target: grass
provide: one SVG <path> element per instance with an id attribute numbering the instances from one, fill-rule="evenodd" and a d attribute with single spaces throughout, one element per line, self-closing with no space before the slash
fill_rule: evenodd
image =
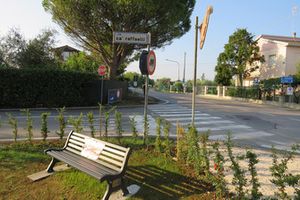
<path id="1" fill-rule="evenodd" d="M 42 151 L 50 146 L 62 146 L 63 144 L 57 141 L 49 143 L 37 142 L 32 144 L 27 142 L 14 144 L 1 144 L 0 151 L 0 190 L 0 199 L 44 199 L 42 200 L 63 199 L 77 200 L 86 199 L 101 199 L 106 189 L 106 183 L 100 183 L 94 178 L 74 169 L 61 172 L 42 180 L 35 182 L 31 182 L 26 176 L 45 169 L 51 159 L 46 155 Z M 208 193 L 212 188 L 207 182 L 195 177 L 190 169 L 186 166 L 176 162 L 160 153 L 155 152 L 153 145 L 147 149 L 143 148 L 141 139 L 131 139 L 125 138 L 121 140 L 123 146 L 130 146 L 133 150 L 129 160 L 129 164 L 125 178 L 126 185 L 136 184 L 142 187 L 135 196 L 130 198 L 134 200 L 147 199 L 155 200 L 164 199 L 214 199 L 214 193 Z M 111 138 L 111 141 L 117 142 Z"/>

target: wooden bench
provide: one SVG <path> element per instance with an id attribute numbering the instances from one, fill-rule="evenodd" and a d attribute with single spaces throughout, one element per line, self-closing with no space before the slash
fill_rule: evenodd
<path id="1" fill-rule="evenodd" d="M 103 200 L 107 200 L 111 194 L 113 192 L 120 189 L 122 190 L 123 195 L 127 195 L 128 191 L 124 184 L 123 178 L 126 170 L 127 165 L 130 152 L 130 148 L 125 148 L 120 146 L 96 139 L 92 138 L 88 136 L 71 131 L 68 136 L 65 144 L 62 149 L 56 149 L 52 148 L 45 150 L 45 153 L 51 156 L 52 159 L 46 171 L 50 173 L 54 172 L 53 167 L 57 162 L 61 161 L 83 172 L 88 174 L 97 179 L 101 182 L 106 180 L 108 184 Z"/>

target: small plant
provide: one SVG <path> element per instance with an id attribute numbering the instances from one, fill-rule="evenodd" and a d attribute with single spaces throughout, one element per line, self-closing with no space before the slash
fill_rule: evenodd
<path id="1" fill-rule="evenodd" d="M 262 193 L 260 192 L 259 191 L 260 183 L 258 181 L 257 175 L 257 171 L 255 166 L 259 161 L 256 154 L 248 150 L 246 154 L 246 158 L 248 159 L 248 170 L 250 171 L 251 177 L 251 178 L 250 182 L 252 186 L 251 191 L 252 200 L 253 199 L 260 199 L 262 197 Z"/>
<path id="2" fill-rule="evenodd" d="M 81 133 L 83 129 L 82 124 L 82 120 L 84 116 L 83 113 L 80 113 L 80 114 L 77 118 L 73 117 L 69 117 L 68 122 L 70 124 L 74 127 L 75 132 L 80 133 Z"/>
<path id="3" fill-rule="evenodd" d="M 111 112 L 117 108 L 115 106 L 105 112 L 104 116 L 105 118 L 104 127 L 105 125 L 104 129 L 105 129 L 104 135 L 107 139 L 108 134 L 108 130 L 110 117 Z"/>
<path id="4" fill-rule="evenodd" d="M 122 132 L 123 134 L 122 125 L 122 115 L 120 111 L 119 113 L 116 109 L 115 111 L 115 122 L 117 130 L 118 137 L 117 137 L 119 144 L 121 143 L 120 139 L 122 138 Z"/>
<path id="5" fill-rule="evenodd" d="M 102 125 L 103 127 L 102 119 L 103 107 L 101 103 L 98 103 L 99 109 L 99 136 L 102 137 Z"/>
<path id="6" fill-rule="evenodd" d="M 62 108 L 57 109 L 58 113 L 58 117 L 57 115 L 56 119 L 59 123 L 59 131 L 56 131 L 56 134 L 59 135 L 61 141 L 63 139 L 65 132 L 66 125 L 66 121 L 64 115 L 65 111 L 65 107 L 64 107 Z"/>
<path id="7" fill-rule="evenodd" d="M 202 167 L 201 169 L 201 164 L 199 160 L 200 154 L 200 150 L 198 140 L 198 133 L 195 127 L 194 126 L 190 126 L 188 132 L 188 137 L 187 141 L 188 145 L 187 164 L 193 165 L 198 175 L 201 173 Z"/>
<path id="8" fill-rule="evenodd" d="M 232 169 L 233 173 L 233 178 L 232 183 L 234 187 L 235 185 L 235 189 L 237 193 L 237 198 L 239 199 L 243 199 L 245 198 L 245 194 L 244 187 L 246 186 L 247 182 L 246 178 L 245 177 L 245 170 L 241 169 L 241 168 L 238 162 L 238 158 L 236 158 L 233 154 L 232 147 L 233 149 L 233 144 L 230 133 L 228 133 L 227 140 L 225 143 L 225 144 L 227 148 L 228 156 L 231 162 L 231 164 L 230 168 Z M 239 158 L 242 159 L 242 157 Z"/>
<path id="9" fill-rule="evenodd" d="M 47 119 L 50 114 L 49 112 L 45 112 L 41 114 L 41 134 L 44 142 L 45 140 L 46 142 L 47 136 L 48 138 L 48 134 L 50 131 L 48 129 L 48 123 Z"/>
<path id="10" fill-rule="evenodd" d="M 161 134 L 161 118 L 159 117 L 157 118 L 156 119 L 156 137 L 155 144 L 155 148 L 157 152 L 161 152 L 162 150 Z"/>
<path id="11" fill-rule="evenodd" d="M 147 114 L 145 117 L 144 115 L 144 130 L 143 141 L 143 145 L 149 145 L 147 143 L 148 139 L 149 129 L 149 122 Z"/>
<path id="12" fill-rule="evenodd" d="M 14 117 L 9 113 L 7 114 L 8 118 L 8 122 L 11 127 L 13 130 L 14 141 L 16 142 L 17 141 L 18 131 L 18 122 L 16 118 Z"/>
<path id="13" fill-rule="evenodd" d="M 178 161 L 181 161 L 186 162 L 188 149 L 187 148 L 187 138 L 185 134 L 185 131 L 183 127 L 179 125 L 178 121 L 176 126 L 177 132 L 177 143 L 176 147 L 177 151 L 177 155 L 176 156 Z"/>
<path id="14" fill-rule="evenodd" d="M 132 132 L 132 137 L 134 137 L 136 139 L 138 135 L 137 128 L 137 123 L 135 119 L 135 116 L 131 118 L 129 118 L 131 130 Z"/>
<path id="15" fill-rule="evenodd" d="M 293 146 L 291 151 L 286 151 L 282 158 L 279 162 L 278 157 L 278 152 L 273 146 L 272 149 L 272 165 L 270 168 L 271 173 L 273 178 L 271 181 L 277 187 L 279 192 L 275 192 L 275 195 L 279 196 L 282 199 L 286 199 L 289 197 L 288 196 L 285 189 L 286 188 L 286 184 L 293 186 L 294 186 L 298 183 L 299 179 L 299 177 L 298 176 L 294 176 L 290 174 L 287 174 L 287 169 L 288 169 L 287 165 L 290 160 L 292 160 L 298 148 L 298 146 Z M 299 196 L 299 189 L 297 192 L 297 189 L 295 194 Z M 298 177 L 298 182 L 297 180 Z"/>
<path id="16" fill-rule="evenodd" d="M 28 137 L 28 141 L 31 142 L 32 140 L 33 134 L 32 130 L 33 128 L 33 124 L 32 126 L 33 122 L 31 116 L 30 110 L 28 109 L 23 109 L 20 111 L 24 113 L 22 114 L 26 116 L 26 126 L 25 130 L 27 130 Z"/>
<path id="17" fill-rule="evenodd" d="M 164 137 L 165 154 L 168 157 L 172 156 L 171 155 L 171 147 L 169 138 L 170 128 L 171 125 L 170 122 L 165 120 L 164 126 L 163 127 L 164 135 L 165 139 Z"/>
<path id="18" fill-rule="evenodd" d="M 91 133 L 91 137 L 93 137 L 94 139 L 95 135 L 94 120 L 94 116 L 93 112 L 88 112 L 87 115 L 88 120 L 89 124 L 89 126 Z"/>
<path id="19" fill-rule="evenodd" d="M 214 160 L 214 170 L 216 170 L 216 175 L 214 179 L 214 184 L 216 189 L 216 193 L 217 197 L 221 199 L 221 198 L 226 196 L 227 191 L 225 178 L 224 171 L 224 165 L 225 161 L 224 157 L 221 153 L 219 149 L 220 145 L 218 142 L 215 142 L 212 147 L 213 147 L 215 155 Z"/>
<path id="20" fill-rule="evenodd" d="M 201 144 L 200 153 L 201 159 L 200 157 L 201 166 L 203 167 L 204 171 L 207 176 L 210 175 L 209 168 L 210 168 L 209 161 L 209 152 L 207 148 L 207 144 L 209 136 L 209 131 L 200 135 L 200 140 Z"/>

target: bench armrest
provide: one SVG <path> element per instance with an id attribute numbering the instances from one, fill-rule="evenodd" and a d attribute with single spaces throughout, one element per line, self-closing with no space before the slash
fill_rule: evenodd
<path id="1" fill-rule="evenodd" d="M 63 148 L 49 148 L 45 150 L 44 151 L 45 155 L 48 151 L 61 151 L 65 149 Z"/>

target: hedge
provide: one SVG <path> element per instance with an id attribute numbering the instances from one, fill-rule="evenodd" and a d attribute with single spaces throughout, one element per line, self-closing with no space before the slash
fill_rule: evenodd
<path id="1" fill-rule="evenodd" d="M 88 104 L 85 98 L 86 94 L 86 90 L 85 88 L 89 83 L 98 79 L 97 74 L 88 73 L 82 72 L 45 69 L 21 69 L 8 68 L 4 69 L 0 69 L 0 108 L 17 108 L 40 107 L 51 107 L 74 106 L 83 106 Z"/>

